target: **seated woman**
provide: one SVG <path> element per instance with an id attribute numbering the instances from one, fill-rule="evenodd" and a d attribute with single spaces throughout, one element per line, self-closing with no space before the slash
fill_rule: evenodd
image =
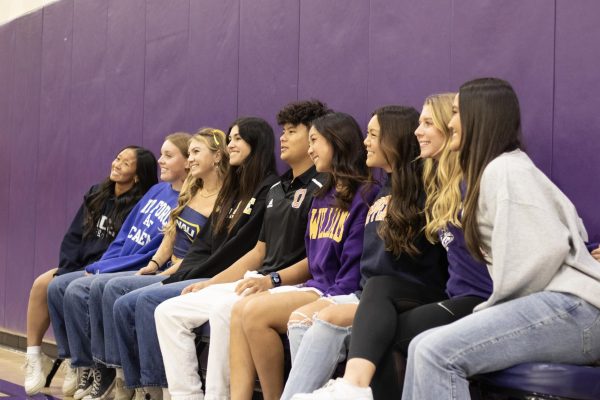
<path id="1" fill-rule="evenodd" d="M 161 170 L 160 177 L 163 182 L 152 186 L 131 211 L 115 238 L 99 260 L 85 266 L 85 271 L 72 272 L 56 277 L 48 287 L 48 306 L 60 358 L 70 358 L 72 368 L 82 367 L 81 373 L 94 365 L 91 353 L 89 309 L 96 307 L 87 303 L 92 284 L 95 280 L 112 278 L 116 272 L 130 274 L 134 271 L 147 264 L 158 248 L 162 240 L 162 227 L 167 222 L 169 214 L 176 204 L 179 191 L 187 174 L 187 145 L 190 135 L 186 133 L 175 133 L 167 137 L 161 148 L 161 157 L 158 162 Z M 80 374 L 80 382 L 88 382 L 88 374 Z M 74 398 L 83 398 L 81 391 L 75 391 Z"/>
<path id="2" fill-rule="evenodd" d="M 365 220 L 369 207 L 380 187 L 370 180 L 370 173 L 365 163 L 367 153 L 362 143 L 362 137 L 359 126 L 351 116 L 343 113 L 333 113 L 315 120 L 309 134 L 309 153 L 318 171 L 327 173 L 327 182 L 316 194 L 312 205 L 305 239 L 307 259 L 297 264 L 280 271 L 274 288 L 242 299 L 235 304 L 232 311 L 230 360 L 231 368 L 231 398 L 252 398 L 256 373 L 260 378 L 264 399 L 279 399 L 283 386 L 283 348 L 279 335 L 285 333 L 287 321 L 291 312 L 300 306 L 314 301 L 318 298 L 351 294 L 357 289 L 360 277 L 359 264 L 362 247 Z M 236 289 L 237 294 L 273 286 L 270 277 L 253 278 L 241 282 Z"/>
<path id="3" fill-rule="evenodd" d="M 487 264 L 493 283 L 493 292 L 488 300 L 475 308 L 476 312 L 449 325 L 429 330 L 416 337 L 410 344 L 403 399 L 470 399 L 468 376 L 499 370 L 524 362 L 550 362 L 586 364 L 598 361 L 600 355 L 600 268 L 585 246 L 587 235 L 573 204 L 533 163 L 521 149 L 521 129 L 519 103 L 516 94 L 508 82 L 494 78 L 482 78 L 462 84 L 453 106 L 454 115 L 449 125 L 453 131 L 452 147 L 460 150 L 461 167 L 466 179 L 466 192 L 461 220 L 467 245 L 473 256 Z"/>
<path id="4" fill-rule="evenodd" d="M 148 264 L 132 276 L 116 276 L 109 280 L 97 280 L 92 284 L 89 303 L 98 307 L 90 308 L 91 332 L 91 350 L 94 361 L 110 368 L 120 365 L 113 312 L 114 303 L 122 296 L 133 290 L 159 282 L 167 278 L 178 270 L 182 260 L 192 243 L 207 224 L 214 207 L 216 199 L 229 165 L 229 159 L 224 132 L 211 128 L 203 128 L 189 140 L 188 159 L 189 173 L 182 187 L 178 200 L 178 206 L 172 211 L 164 231 L 164 236 L 158 249 Z M 134 392 L 123 389 L 123 380 L 122 369 L 118 368 L 116 374 L 117 398 L 131 396 Z M 157 274 L 162 265 L 170 265 L 167 269 Z M 113 376 L 112 371 L 107 370 L 106 375 Z"/>
<path id="5" fill-rule="evenodd" d="M 350 395 L 350 390 L 343 390 L 355 386 L 353 369 L 360 368 L 357 372 L 366 382 L 365 388 L 356 390 L 370 394 L 369 384 L 376 368 L 374 387 L 380 386 L 381 372 L 389 370 L 391 347 L 395 338 L 394 333 L 403 329 L 398 322 L 398 315 L 432 301 L 439 301 L 445 298 L 443 290 L 448 274 L 446 255 L 441 245 L 432 245 L 424 233 L 426 219 L 422 210 L 431 206 L 430 202 L 440 187 L 436 175 L 438 171 L 448 172 L 447 168 L 437 169 L 431 158 L 441 158 L 446 150 L 449 134 L 446 125 L 450 118 L 453 95 L 443 94 L 427 97 L 418 123 L 416 111 L 411 120 L 396 110 L 386 107 L 376 110 L 368 126 L 368 134 L 365 144 L 371 156 L 367 160 L 368 165 L 383 168 L 390 176 L 386 189 L 371 209 L 365 230 L 365 244 L 361 265 L 365 288 L 360 297 L 360 306 L 357 298 L 347 304 L 338 304 L 300 309 L 290 317 L 288 332 L 292 354 L 292 368 L 282 399 L 333 398 Z M 338 362 L 345 358 L 347 340 L 352 331 L 353 339 L 345 377 L 311 394 L 297 394 L 310 392 L 322 386 L 333 373 Z M 301 315 L 311 315 L 321 308 L 312 320 L 302 321 Z M 389 392 L 376 397 L 383 399 L 394 398 Z M 420 157 L 427 160 L 423 164 L 414 160 Z M 364 368 L 365 361 L 370 368 Z"/>
<path id="6" fill-rule="evenodd" d="M 84 196 L 83 201 L 61 243 L 58 267 L 50 270 L 37 277 L 31 288 L 27 313 L 27 352 L 24 387 L 27 395 L 33 395 L 39 392 L 45 385 L 52 363 L 41 351 L 42 339 L 50 324 L 50 318 L 48 313 L 47 294 L 48 286 L 55 276 L 83 269 L 87 265 L 99 259 L 113 239 L 131 210 L 142 196 L 157 182 L 156 159 L 150 151 L 136 146 L 128 146 L 119 152 L 112 162 L 110 176 L 97 185 L 92 186 Z M 65 396 L 72 396 L 76 388 L 77 380 L 71 369 L 67 367 L 67 375 L 64 381 L 62 391 Z"/>

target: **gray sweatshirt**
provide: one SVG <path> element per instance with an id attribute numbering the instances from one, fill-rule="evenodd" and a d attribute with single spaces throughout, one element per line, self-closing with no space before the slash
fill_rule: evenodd
<path id="1" fill-rule="evenodd" d="M 482 175 L 478 208 L 478 221 L 483 251 L 493 283 L 493 293 L 487 301 L 476 307 L 475 311 L 506 301 L 544 290 L 569 293 L 577 296 L 600 308 L 600 264 L 590 254 L 586 247 L 587 234 L 573 204 L 533 163 L 523 151 L 516 150 L 501 155 L 488 164 Z"/>

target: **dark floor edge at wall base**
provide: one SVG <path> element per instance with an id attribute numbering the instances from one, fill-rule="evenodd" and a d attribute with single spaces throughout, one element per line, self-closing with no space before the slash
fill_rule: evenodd
<path id="1" fill-rule="evenodd" d="M 0 345 L 18 350 L 26 351 L 27 345 L 27 341 L 25 336 L 21 334 L 5 330 L 0 328 Z M 49 356 L 56 359 L 57 353 L 56 344 L 51 342 L 45 341 L 42 344 L 42 351 Z"/>

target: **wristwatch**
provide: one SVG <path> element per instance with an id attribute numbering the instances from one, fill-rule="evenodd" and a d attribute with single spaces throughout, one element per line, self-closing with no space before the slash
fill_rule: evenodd
<path id="1" fill-rule="evenodd" d="M 273 287 L 279 287 L 281 284 L 282 283 L 281 278 L 278 272 L 271 272 L 270 275 L 271 281 L 273 285 Z"/>

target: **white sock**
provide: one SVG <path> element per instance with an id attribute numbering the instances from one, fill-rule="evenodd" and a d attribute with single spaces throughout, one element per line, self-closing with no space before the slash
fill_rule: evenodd
<path id="1" fill-rule="evenodd" d="M 116 378 L 120 378 L 118 379 L 124 380 L 124 373 L 122 368 L 116 368 Z"/>
<path id="2" fill-rule="evenodd" d="M 40 355 L 41 353 L 41 346 L 29 346 L 28 345 L 26 354 L 29 355 Z"/>

